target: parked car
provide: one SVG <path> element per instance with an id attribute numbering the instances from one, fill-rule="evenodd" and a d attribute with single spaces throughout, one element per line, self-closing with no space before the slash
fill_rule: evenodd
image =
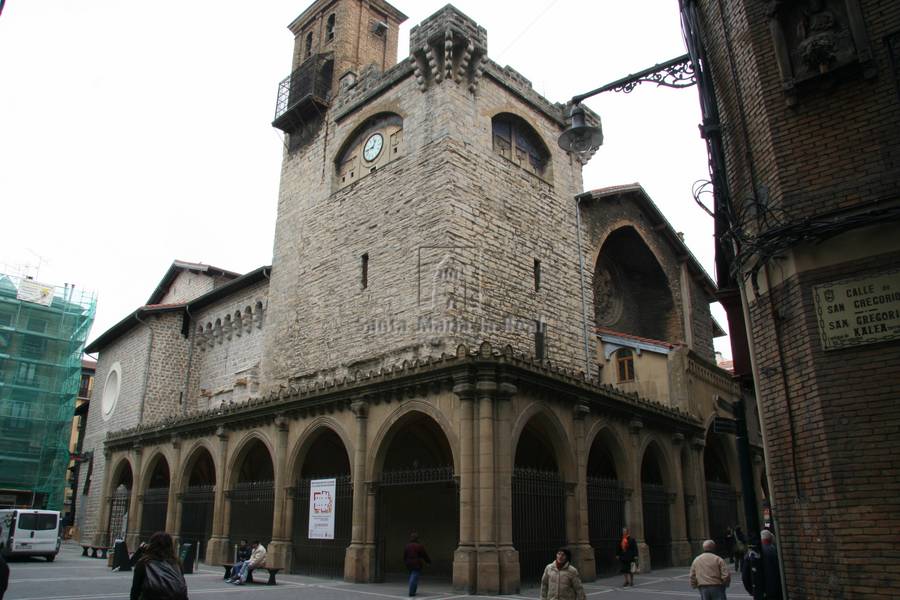
<path id="1" fill-rule="evenodd" d="M 43 556 L 49 561 L 53 561 L 58 553 L 60 548 L 61 540 L 59 532 L 60 524 L 60 515 L 59 511 L 28 509 L 7 509 L 0 511 L 0 552 L 4 557 L 21 556 Z"/>

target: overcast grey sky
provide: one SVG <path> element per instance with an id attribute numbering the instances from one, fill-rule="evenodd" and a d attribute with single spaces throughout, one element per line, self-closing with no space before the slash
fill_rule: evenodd
<path id="1" fill-rule="evenodd" d="M 286 27 L 312 0 L 156 0 L 7 0 L 0 22 L 0 155 L 0 272 L 28 273 L 49 284 L 71 283 L 98 293 L 98 310 L 91 340 L 144 303 L 174 259 L 203 262 L 240 273 L 270 263 L 282 149 L 281 133 L 271 127 L 277 84 L 289 74 L 293 39 Z M 521 73 L 550 101 L 561 101 L 685 52 L 676 0 L 492 0 L 456 0 L 452 3 L 488 30 L 488 57 Z M 608 93 L 585 102 L 602 117 L 606 142 L 584 171 L 585 189 L 640 182 L 713 277 L 712 221 L 692 200 L 692 184 L 708 177 L 705 148 L 697 127 L 700 115 L 696 89 L 675 90 L 644 85 L 630 94 Z M 409 29 L 446 4 L 446 0 L 395 0 L 393 4 L 410 17 L 400 31 L 400 57 L 407 57 Z M 716 307 L 713 313 L 724 327 L 724 312 Z M 730 357 L 725 337 L 716 346 Z"/>

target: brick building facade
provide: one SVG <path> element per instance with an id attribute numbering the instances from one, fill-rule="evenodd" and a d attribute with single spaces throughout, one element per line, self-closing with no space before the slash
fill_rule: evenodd
<path id="1" fill-rule="evenodd" d="M 418 528 L 434 559 L 433 573 L 472 593 L 513 593 L 522 580 L 537 578 L 557 546 L 569 544 L 586 579 L 615 570 L 614 547 L 625 524 L 639 540 L 643 570 L 687 562 L 703 540 L 743 521 L 737 509 L 741 494 L 734 441 L 711 427 L 722 406 L 741 393 L 713 362 L 712 337 L 721 333 L 708 312 L 716 287 L 638 184 L 582 193 L 581 162 L 554 143 L 567 124 L 567 107 L 544 100 L 522 75 L 487 58 L 487 32 L 450 5 L 411 30 L 412 55 L 395 63 L 398 26 L 406 17 L 384 1 L 318 0 L 289 25 L 296 39 L 292 75 L 281 84 L 275 124 L 286 136 L 272 265 L 240 277 L 202 265 L 176 262 L 147 305 L 92 343 L 100 353 L 97 384 L 119 391 L 105 418 L 92 410 L 88 436 L 95 451 L 94 479 L 83 535 L 98 544 L 123 533 L 132 544 L 157 527 L 198 543 L 207 563 L 227 562 L 238 538 L 260 538 L 268 547 L 270 565 L 367 582 L 404 569 L 395 550 Z M 336 510 L 333 540 L 309 538 L 309 491 L 323 480 L 332 481 Z M 755 482 L 762 481 L 762 457 L 757 455 Z M 196 293 L 177 297 L 173 286 Z"/>
<path id="2" fill-rule="evenodd" d="M 723 142 L 717 194 L 719 280 L 733 333 L 746 327 L 749 343 L 735 346 L 735 374 L 756 385 L 767 442 L 767 460 L 785 581 L 789 598 L 895 598 L 900 592 L 900 566 L 896 554 L 900 489 L 900 410 L 897 405 L 900 377 L 895 365 L 900 354 L 900 224 L 900 103 L 898 99 L 898 60 L 900 48 L 900 4 L 874 1 L 718 2 L 702 0 L 681 2 L 695 57 L 701 57 L 706 78 L 700 93 L 715 104 L 720 118 L 707 111 L 707 137 Z"/>

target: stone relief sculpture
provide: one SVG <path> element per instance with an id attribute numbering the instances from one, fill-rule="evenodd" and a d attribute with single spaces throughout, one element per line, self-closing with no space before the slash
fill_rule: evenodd
<path id="1" fill-rule="evenodd" d="M 796 100 L 796 86 L 818 80 L 833 83 L 835 74 L 860 72 L 867 78 L 875 75 L 875 71 L 864 22 L 857 0 L 773 0 L 769 5 L 770 30 L 775 52 L 785 91 L 789 95 L 788 102 L 792 105 Z"/>

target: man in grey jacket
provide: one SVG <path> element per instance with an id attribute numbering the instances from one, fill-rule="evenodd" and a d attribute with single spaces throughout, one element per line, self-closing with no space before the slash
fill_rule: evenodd
<path id="1" fill-rule="evenodd" d="M 571 565 L 571 551 L 567 548 L 560 548 L 557 552 L 555 561 L 551 563 L 545 568 L 541 583 L 541 600 L 585 600 L 585 593 L 577 569 Z"/>

